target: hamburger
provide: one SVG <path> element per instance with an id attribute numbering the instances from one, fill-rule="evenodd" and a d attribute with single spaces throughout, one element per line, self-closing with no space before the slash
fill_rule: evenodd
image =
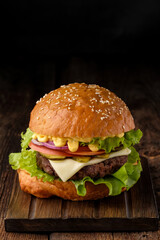
<path id="1" fill-rule="evenodd" d="M 72 83 L 74 84 L 64 85 L 48 94 L 45 94 L 36 104 L 31 113 L 30 118 L 29 127 L 26 132 L 21 134 L 21 153 L 11 153 L 9 157 L 9 161 L 13 169 L 17 170 L 21 189 L 26 192 L 41 198 L 47 198 L 55 195 L 65 199 L 69 199 L 74 201 L 83 200 L 93 200 L 110 196 L 114 196 L 130 189 L 139 180 L 142 169 L 139 155 L 133 146 L 141 141 L 142 133 L 140 129 L 136 130 L 133 118 L 128 108 L 124 102 L 112 92 L 98 85 L 81 83 Z"/>

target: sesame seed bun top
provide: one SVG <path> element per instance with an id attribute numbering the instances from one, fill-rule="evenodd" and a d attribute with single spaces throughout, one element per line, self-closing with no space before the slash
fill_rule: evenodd
<path id="1" fill-rule="evenodd" d="M 88 138 L 99 137 L 104 137 L 113 136 L 129 131 L 135 127 L 133 118 L 128 108 L 124 102 L 113 93 L 107 89 L 104 88 L 97 85 L 88 85 L 84 83 L 75 83 L 73 84 L 65 85 L 47 94 L 42 98 L 38 101 L 31 113 L 29 127 L 33 132 L 54 137 Z"/>

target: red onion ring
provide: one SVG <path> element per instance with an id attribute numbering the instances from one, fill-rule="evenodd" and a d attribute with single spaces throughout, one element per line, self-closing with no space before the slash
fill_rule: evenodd
<path id="1" fill-rule="evenodd" d="M 36 145 L 42 146 L 43 144 L 40 142 L 34 139 L 30 140 Z"/>
<path id="2" fill-rule="evenodd" d="M 68 151 L 68 146 L 58 147 L 55 146 L 53 142 L 50 141 L 46 142 L 40 142 L 34 139 L 32 139 L 32 141 L 35 145 L 44 146 L 51 149 L 60 150 L 66 150 L 67 149 Z"/>

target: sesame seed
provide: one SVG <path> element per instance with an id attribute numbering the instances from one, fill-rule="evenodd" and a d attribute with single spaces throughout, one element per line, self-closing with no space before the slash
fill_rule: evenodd
<path id="1" fill-rule="evenodd" d="M 108 103 L 109 106 L 110 104 L 111 103 L 107 100 L 102 99 L 104 98 L 100 98 L 99 102 L 103 104 Z"/>
<path id="2" fill-rule="evenodd" d="M 102 110 L 100 109 L 97 110 L 94 111 L 98 113 L 102 112 Z"/>
<path id="3" fill-rule="evenodd" d="M 89 83 L 88 88 L 95 88 L 93 89 L 97 88 L 97 85 L 93 84 L 90 84 Z"/>
<path id="4" fill-rule="evenodd" d="M 38 103 L 42 101 L 42 98 L 41 98 L 35 103 Z"/>
<path id="5" fill-rule="evenodd" d="M 91 100 L 90 98 L 90 101 L 94 101 L 97 102 L 97 99 L 96 98 L 92 98 Z"/>
<path id="6" fill-rule="evenodd" d="M 99 119 L 103 120 L 107 117 L 102 117 Z"/>
<path id="7" fill-rule="evenodd" d="M 48 95 L 46 94 L 42 97 L 44 98 Z"/>

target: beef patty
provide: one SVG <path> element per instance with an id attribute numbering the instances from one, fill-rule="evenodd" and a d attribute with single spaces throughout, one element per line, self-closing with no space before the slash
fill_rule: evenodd
<path id="1" fill-rule="evenodd" d="M 85 166 L 69 179 L 75 180 L 79 180 L 82 179 L 86 176 L 88 176 L 92 178 L 102 178 L 107 175 L 109 175 L 115 172 L 122 166 L 127 162 L 127 156 L 118 156 L 120 157 L 115 157 L 93 165 Z M 58 176 L 56 172 L 52 166 L 51 165 L 48 159 L 37 152 L 36 154 L 36 158 L 38 167 L 47 173 L 51 175 L 53 175 L 58 178 Z"/>

